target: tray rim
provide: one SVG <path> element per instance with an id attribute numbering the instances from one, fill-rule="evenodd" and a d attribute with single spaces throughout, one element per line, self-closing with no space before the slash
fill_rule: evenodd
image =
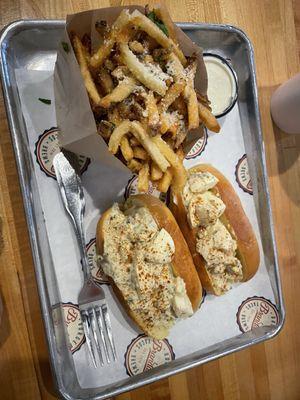
<path id="1" fill-rule="evenodd" d="M 38 252 L 37 235 L 34 225 L 33 211 L 28 196 L 29 192 L 26 186 L 26 181 L 21 162 L 21 150 L 18 135 L 18 122 L 9 100 L 10 96 L 6 70 L 5 59 L 3 55 L 3 47 L 13 36 L 24 30 L 43 27 L 55 28 L 55 25 L 63 28 L 66 20 L 56 19 L 20 19 L 10 23 L 3 28 L 0 37 L 0 70 L 3 95 L 7 118 L 14 151 L 21 189 L 33 258 L 41 308 L 46 335 L 53 380 L 57 390 L 64 399 L 73 399 L 67 391 L 58 373 L 56 363 L 55 339 L 52 330 L 51 322 L 52 318 L 49 312 L 45 283 L 42 276 L 41 258 Z M 258 127 L 258 138 L 261 149 L 262 172 L 263 184 L 266 191 L 267 206 L 273 253 L 274 251 L 274 269 L 275 281 L 278 297 L 278 309 L 280 320 L 276 328 L 255 339 L 248 343 L 243 343 L 236 346 L 229 346 L 226 350 L 185 364 L 170 371 L 162 371 L 159 376 L 145 377 L 141 374 L 140 382 L 128 383 L 119 388 L 113 389 L 104 394 L 99 394 L 88 398 L 97 400 L 108 398 L 170 376 L 219 358 L 244 349 L 275 337 L 282 330 L 285 320 L 285 309 L 282 292 L 277 250 L 274 229 L 266 163 L 265 149 L 261 126 L 261 121 L 258 102 L 258 95 L 254 51 L 251 41 L 244 31 L 232 25 L 224 24 L 196 23 L 187 23 L 181 22 L 176 24 L 183 29 L 196 30 L 206 30 L 215 29 L 234 33 L 238 35 L 244 40 L 248 47 L 251 70 L 251 77 L 254 93 L 254 109 Z"/>

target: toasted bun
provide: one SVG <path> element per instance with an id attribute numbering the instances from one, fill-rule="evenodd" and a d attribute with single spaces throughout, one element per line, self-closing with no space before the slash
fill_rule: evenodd
<path id="1" fill-rule="evenodd" d="M 175 275 L 180 277 L 184 280 L 187 294 L 191 302 L 194 311 L 198 310 L 202 297 L 202 287 L 190 253 L 186 242 L 180 230 L 174 217 L 169 209 L 158 199 L 152 196 L 143 194 L 131 196 L 129 200 L 134 205 L 146 207 L 154 218 L 159 228 L 163 228 L 169 233 L 173 240 L 175 245 L 175 252 L 172 264 L 173 270 Z M 150 328 L 146 326 L 137 313 L 134 313 L 128 306 L 121 291 L 117 287 L 111 279 L 109 279 L 116 295 L 128 313 L 138 326 L 148 335 L 157 339 L 165 338 L 168 334 L 168 329 L 163 327 L 159 328 Z M 97 228 L 97 248 L 98 254 L 103 254 L 104 246 L 104 225 L 106 220 L 109 216 L 111 209 L 108 209 L 99 220 Z"/>
<path id="2" fill-rule="evenodd" d="M 216 187 L 222 200 L 226 206 L 225 211 L 221 218 L 228 230 L 236 236 L 237 244 L 237 255 L 243 267 L 243 281 L 247 281 L 253 277 L 257 270 L 260 262 L 259 247 L 254 233 L 250 223 L 244 211 L 240 200 L 229 181 L 216 169 L 208 164 L 201 164 L 190 169 L 188 172 L 190 174 L 198 172 L 211 172 L 219 181 Z M 188 223 L 185 209 L 181 193 L 171 193 L 171 199 L 170 208 L 174 215 L 188 244 L 190 250 L 203 287 L 208 291 L 217 294 L 213 288 L 211 279 L 205 267 L 205 261 L 201 255 L 196 251 L 196 240 L 197 228 L 191 229 Z"/>

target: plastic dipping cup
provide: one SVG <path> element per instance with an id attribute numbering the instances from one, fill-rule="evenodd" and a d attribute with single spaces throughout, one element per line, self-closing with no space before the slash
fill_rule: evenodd
<path id="1" fill-rule="evenodd" d="M 207 94 L 211 104 L 212 112 L 217 118 L 225 115 L 232 109 L 237 100 L 238 90 L 237 80 L 236 75 L 232 68 L 224 58 L 218 55 L 210 53 L 204 53 L 203 55 L 208 77 L 208 89 Z"/>

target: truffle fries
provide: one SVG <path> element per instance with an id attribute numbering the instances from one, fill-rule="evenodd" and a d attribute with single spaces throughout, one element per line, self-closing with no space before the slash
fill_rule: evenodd
<path id="1" fill-rule="evenodd" d="M 197 64 L 195 57 L 186 57 L 180 48 L 177 40 L 175 27 L 165 7 L 160 5 L 151 11 L 146 7 L 146 15 L 136 10 L 131 13 L 124 9 L 110 28 L 105 21 L 97 21 L 96 29 L 102 36 L 102 43 L 93 54 L 86 44 L 90 39 L 84 34 L 84 42 L 75 34 L 72 39 L 74 50 L 91 104 L 96 122 L 98 132 L 106 142 L 110 152 L 118 157 L 129 169 L 138 174 L 138 190 L 144 192 L 148 191 L 150 180 L 161 192 L 166 192 L 172 184 L 173 190 L 179 190 L 185 185 L 186 175 L 183 165 L 182 145 L 189 131 L 197 128 L 202 123 L 215 132 L 219 131 L 219 126 L 209 107 L 207 98 L 196 93 L 194 86 Z"/>

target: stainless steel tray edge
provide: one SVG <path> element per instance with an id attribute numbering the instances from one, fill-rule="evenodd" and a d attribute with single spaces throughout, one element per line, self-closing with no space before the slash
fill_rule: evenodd
<path id="1" fill-rule="evenodd" d="M 61 380 L 61 376 L 57 373 L 56 358 L 56 353 L 55 338 L 50 309 L 46 288 L 46 284 L 43 278 L 43 274 L 41 261 L 37 238 L 36 225 L 32 205 L 30 201 L 31 193 L 30 187 L 27 183 L 31 180 L 28 175 L 28 170 L 21 168 L 25 162 L 23 153 L 21 152 L 22 143 L 17 131 L 21 129 L 20 124 L 15 115 L 13 109 L 12 99 L 10 83 L 10 79 L 5 58 L 3 56 L 3 48 L 8 40 L 20 30 L 35 25 L 38 27 L 43 26 L 45 23 L 51 25 L 55 24 L 64 25 L 64 21 L 58 20 L 18 20 L 9 24 L 1 31 L 0 42 L 0 57 L 1 79 L 3 95 L 8 123 L 11 135 L 20 183 L 29 235 L 30 242 L 35 269 L 35 274 L 37 282 L 40 304 L 42 313 L 50 359 L 50 363 L 55 385 L 58 391 L 65 399 L 69 398 L 63 387 Z"/>
<path id="2" fill-rule="evenodd" d="M 225 351 L 212 354 L 216 346 L 196 353 L 192 361 L 186 358 L 174 361 L 171 368 L 169 364 L 148 372 L 144 375 L 135 377 L 119 383 L 101 394 L 94 390 L 87 393 L 87 389 L 82 390 L 83 398 L 104 399 L 141 386 L 201 364 L 271 338 L 278 334 L 284 324 L 285 313 L 279 276 L 279 271 L 270 200 L 267 178 L 266 162 L 264 152 L 264 146 L 260 123 L 260 119 L 257 95 L 256 80 L 253 49 L 251 43 L 245 33 L 235 27 L 226 25 L 198 24 L 179 24 L 180 27 L 192 30 L 201 28 L 205 30 L 213 29 L 231 31 L 241 37 L 247 43 L 253 73 L 251 77 L 254 90 L 254 114 L 258 123 L 260 152 L 263 174 L 263 184 L 266 194 L 268 214 L 267 218 L 269 222 L 274 256 L 275 281 L 278 294 L 278 299 L 280 318 L 280 324 L 273 329 L 262 329 L 263 335 L 258 338 L 251 333 L 238 336 L 241 344 L 228 345 Z M 44 277 L 37 238 L 36 224 L 30 199 L 31 193 L 30 178 L 27 171 L 21 167 L 25 164 L 24 155 L 21 150 L 22 144 L 18 132 L 22 128 L 14 112 L 12 98 L 12 90 L 10 86 L 10 76 L 8 71 L 4 54 L 7 41 L 20 30 L 35 27 L 56 26 L 62 30 L 65 21 L 57 20 L 21 20 L 12 23 L 3 30 L 0 39 L 1 52 L 0 56 L 2 85 L 8 120 L 15 153 L 21 188 L 33 255 L 41 305 L 47 338 L 51 362 L 58 391 L 64 398 L 69 399 L 73 398 L 67 390 L 59 373 L 57 362 L 57 352 L 52 319 Z"/>

